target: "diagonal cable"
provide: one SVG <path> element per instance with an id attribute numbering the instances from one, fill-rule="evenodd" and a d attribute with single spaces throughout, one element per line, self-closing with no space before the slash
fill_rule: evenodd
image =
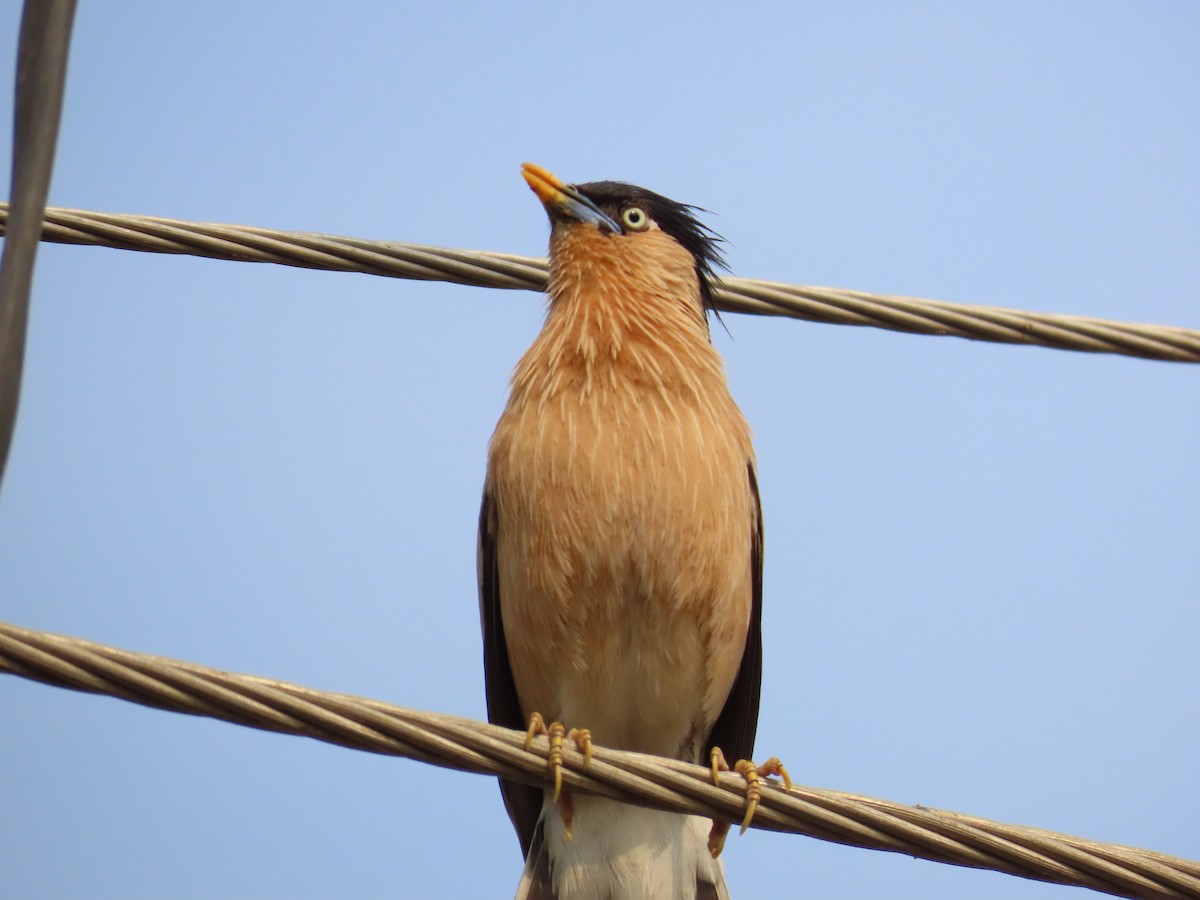
<path id="1" fill-rule="evenodd" d="M 0 480 L 2 478 L 17 416 L 33 273 L 57 139 L 66 74 L 67 58 L 76 0 L 27 0 L 22 13 L 17 66 L 12 165 L 11 193 L 13 198 L 11 224 L 5 223 L 6 240 L 0 268 Z"/>
<path id="2" fill-rule="evenodd" d="M 365 273 L 411 279 L 434 280 L 488 287 L 545 290 L 546 260 L 493 252 L 449 249 L 423 245 L 140 216 L 53 208 L 48 209 L 43 239 L 51 241 Z M 898 331 L 1182 362 L 1200 362 L 1200 331 L 1168 326 L 1118 322 L 1078 316 L 962 304 L 825 287 L 803 286 L 732 277 L 722 280 L 716 297 L 722 311 L 784 316 L 823 323 L 868 326 Z M 0 230 L 6 228 L 7 207 L 0 203 Z"/>
<path id="3" fill-rule="evenodd" d="M 457 717 L 419 712 L 364 698 L 313 690 L 289 683 L 233 673 L 0 623 L 0 671 L 71 689 L 110 695 L 140 704 L 323 741 L 365 751 L 407 757 L 434 764 L 538 785 L 547 783 L 545 738 L 526 752 L 522 733 Z M 774 784 L 765 791 L 753 826 L 799 834 L 858 847 L 902 853 L 944 863 L 999 871 L 1031 879 L 1085 887 L 1117 896 L 1155 898 L 1200 898 L 1200 862 L 1036 829 L 817 788 L 796 786 L 789 792 Z M 564 780 L 571 790 L 599 794 L 624 801 L 733 821 L 740 820 L 744 805 L 744 781 L 727 773 L 716 787 L 707 769 L 682 762 L 596 747 L 592 763 L 585 770 L 581 754 L 566 748 Z"/>

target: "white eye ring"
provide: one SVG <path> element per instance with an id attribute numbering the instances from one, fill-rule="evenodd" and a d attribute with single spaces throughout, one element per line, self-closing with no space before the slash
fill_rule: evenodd
<path id="1" fill-rule="evenodd" d="M 645 230 L 649 227 L 651 220 L 645 211 L 639 206 L 630 207 L 623 211 L 621 215 L 622 223 L 631 231 L 641 231 Z"/>

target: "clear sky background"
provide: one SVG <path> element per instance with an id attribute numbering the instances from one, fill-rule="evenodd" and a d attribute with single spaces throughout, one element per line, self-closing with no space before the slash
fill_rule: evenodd
<path id="1" fill-rule="evenodd" d="M 531 159 L 570 180 L 623 179 L 708 208 L 737 275 L 1200 328 L 1200 6 L 1090 2 L 702 4 L 80 3 L 52 204 L 541 255 L 548 223 L 517 169 Z M 736 395 L 755 429 L 767 530 L 764 686 L 758 756 L 781 755 L 800 782 L 1200 857 L 1200 697 L 1197 690 L 1200 578 L 1200 367 L 731 315 L 715 335 Z M 125 647 L 461 715 L 484 717 L 474 553 L 485 450 L 514 363 L 540 327 L 539 295 L 93 248 L 44 245 L 39 255 L 22 408 L 0 503 L 0 619 Z M 0 893 L 15 898 L 511 897 L 522 862 L 494 781 L 0 677 Z M 727 846 L 728 878 L 736 898 L 1081 897 L 1071 889 L 754 831 Z M 20 3 L 0 8 L 0 114 L 6 128 Z"/>

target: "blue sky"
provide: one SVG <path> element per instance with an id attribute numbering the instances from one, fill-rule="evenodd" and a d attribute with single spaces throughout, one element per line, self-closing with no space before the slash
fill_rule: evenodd
<path id="1" fill-rule="evenodd" d="M 1200 267 L 1200 11 L 1193 3 L 903 3 L 506 5 L 501 4 L 131 3 L 79 5 L 52 204 L 534 254 L 545 252 L 547 222 L 517 171 L 529 159 L 571 180 L 624 179 L 708 208 L 737 275 L 1200 328 Z M 755 429 L 767 530 L 764 690 L 758 756 L 781 755 L 798 781 L 1193 856 L 1200 847 L 1196 635 L 1200 630 L 1200 423 L 1196 367 L 731 315 L 715 333 L 734 391 Z M 538 295 L 92 248 L 43 245 L 38 262 L 24 395 L 0 505 L 0 619 L 135 649 L 461 715 L 484 715 L 473 545 L 485 450 L 511 368 L 540 325 Z M 0 866 L 12 897 L 509 897 L 522 861 L 492 781 L 2 678 L 0 691 Z M 730 841 L 725 856 L 735 897 L 1052 898 L 1069 890 L 760 831 Z M 12 72 L 19 4 L 0 11 L 0 72 Z"/>

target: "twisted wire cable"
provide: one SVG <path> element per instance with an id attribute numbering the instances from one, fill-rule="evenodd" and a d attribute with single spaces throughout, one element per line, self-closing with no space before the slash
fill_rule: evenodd
<path id="1" fill-rule="evenodd" d="M 121 214 L 113 214 L 48 207 L 42 240 L 323 269 L 358 272 L 409 279 L 436 280 L 477 286 L 542 291 L 546 285 L 545 259 L 491 252 L 450 249 L 423 245 Z M 1200 331 L 1178 327 L 1127 323 L 1070 315 L 1030 312 L 990 306 L 978 306 L 825 287 L 799 286 L 731 276 L 720 282 L 716 302 L 722 311 L 783 316 L 824 323 L 866 326 L 906 332 L 1182 362 L 1200 363 Z M 7 226 L 8 206 L 0 203 L 0 232 Z"/>
<path id="2" fill-rule="evenodd" d="M 0 622 L 0 671 L 66 688 L 113 696 L 135 703 L 318 740 L 365 751 L 412 758 L 440 766 L 494 775 L 534 785 L 548 784 L 545 737 L 527 752 L 523 733 L 447 715 L 419 712 L 364 698 L 318 691 L 285 682 L 231 673 Z M 952 813 L 817 788 L 794 786 L 789 793 L 773 782 L 764 791 L 752 827 L 795 833 L 853 846 L 895 852 L 961 866 L 995 870 L 1035 880 L 1080 886 L 1116 896 L 1144 898 L 1200 898 L 1200 862 Z M 586 770 L 582 754 L 565 747 L 563 781 L 573 791 L 598 794 L 618 800 L 731 821 L 741 820 L 745 801 L 745 783 L 740 777 L 726 772 L 715 786 L 707 768 L 682 762 L 597 747 Z"/>

